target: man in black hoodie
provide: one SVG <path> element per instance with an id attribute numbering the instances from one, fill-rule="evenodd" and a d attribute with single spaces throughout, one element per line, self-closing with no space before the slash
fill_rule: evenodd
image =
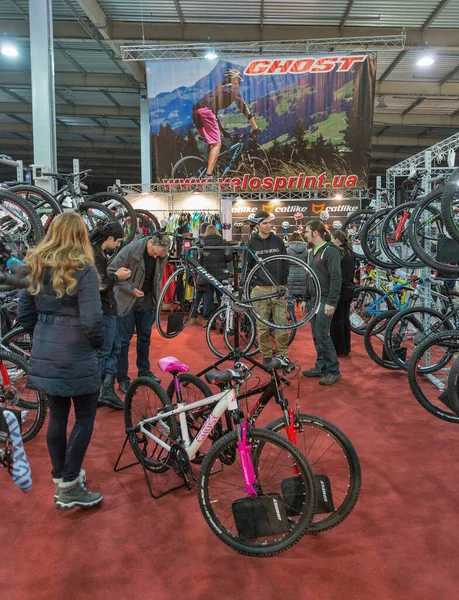
<path id="1" fill-rule="evenodd" d="M 114 250 L 119 247 L 124 237 L 124 230 L 119 222 L 104 224 L 95 230 L 91 237 L 95 260 L 95 264 L 101 283 L 100 293 L 104 318 L 104 325 L 105 341 L 103 347 L 98 351 L 99 367 L 103 386 L 98 401 L 98 406 L 109 406 L 110 408 L 123 410 L 124 404 L 114 390 L 114 386 L 117 369 L 117 358 L 120 349 L 119 340 L 117 334 L 117 305 L 114 292 L 114 288 L 118 281 L 123 281 L 129 278 L 131 274 L 130 270 L 122 267 L 115 272 L 108 275 L 108 262 L 105 252 Z"/>
<path id="2" fill-rule="evenodd" d="M 248 244 L 252 251 L 261 259 L 287 254 L 283 240 L 273 233 L 271 223 L 272 219 L 269 213 L 265 211 L 258 211 L 255 215 L 255 219 L 264 219 L 259 222 L 251 236 Z M 253 304 L 254 308 L 266 319 L 272 318 L 273 322 L 280 325 L 287 325 L 286 304 L 284 298 L 274 298 L 258 301 Z M 265 365 L 272 360 L 272 351 L 270 335 L 270 328 L 257 320 L 258 338 L 258 345 Z M 287 285 L 289 270 L 287 262 L 276 260 L 274 265 L 265 267 L 273 279 L 281 285 Z M 252 297 L 268 295 L 275 290 L 268 278 L 259 270 L 251 296 Z M 275 329 L 275 334 L 277 357 L 288 359 L 288 339 L 289 335 L 287 329 Z M 255 261 L 249 261 L 249 268 L 253 267 Z"/>

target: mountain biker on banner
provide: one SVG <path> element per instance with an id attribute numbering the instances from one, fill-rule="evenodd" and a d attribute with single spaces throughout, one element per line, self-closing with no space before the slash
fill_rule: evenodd
<path id="1" fill-rule="evenodd" d="M 252 127 L 255 134 L 257 135 L 262 132 L 257 126 L 254 118 L 238 89 L 243 80 L 240 72 L 235 69 L 227 69 L 224 74 L 224 81 L 218 84 L 216 88 L 207 94 L 194 104 L 192 111 L 192 115 L 193 121 L 200 135 L 204 137 L 209 147 L 209 153 L 208 164 L 205 177 L 211 177 L 220 153 L 221 145 L 221 134 L 229 138 L 229 133 L 223 128 L 217 116 L 219 111 L 228 108 L 234 101 L 241 112 L 246 116 Z"/>

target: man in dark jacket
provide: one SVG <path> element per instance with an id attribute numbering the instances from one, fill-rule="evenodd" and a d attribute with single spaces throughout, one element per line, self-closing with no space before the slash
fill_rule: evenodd
<path id="1" fill-rule="evenodd" d="M 253 218 L 260 220 L 249 241 L 249 248 L 261 259 L 282 255 L 286 255 L 286 250 L 283 240 L 272 232 L 271 217 L 267 211 L 258 211 Z M 280 325 L 287 325 L 286 303 L 283 298 L 270 298 L 253 303 L 254 308 L 259 312 L 262 317 L 268 319 L 272 316 L 273 322 Z M 257 321 L 258 339 L 258 344 L 263 360 L 263 364 L 269 363 L 272 359 L 272 351 L 269 326 Z M 289 272 L 287 261 L 275 261 L 274 265 L 265 267 L 274 280 L 281 285 L 287 285 Z M 274 292 L 276 288 L 272 287 L 272 283 L 260 269 L 255 280 L 255 286 L 252 291 L 251 297 L 264 296 Z M 288 362 L 288 339 L 289 335 L 287 329 L 275 329 L 275 335 L 277 354 L 278 358 L 284 357 Z M 253 267 L 255 261 L 249 261 L 249 268 Z"/>
<path id="2" fill-rule="evenodd" d="M 227 263 L 232 260 L 231 251 L 215 249 L 226 244 L 215 225 L 209 225 L 206 230 L 206 235 L 203 239 L 203 248 L 201 256 L 201 264 L 210 274 L 221 282 L 230 277 L 227 271 Z M 202 325 L 206 328 L 209 318 L 215 309 L 214 298 L 216 292 L 219 303 L 222 294 L 211 284 L 204 280 L 203 318 Z M 207 249 L 212 246 L 214 249 Z"/>
<path id="3" fill-rule="evenodd" d="M 120 250 L 108 268 L 108 273 L 115 273 L 121 266 L 130 270 L 131 278 L 119 282 L 115 289 L 115 295 L 118 309 L 117 332 L 121 346 L 117 364 L 117 377 L 120 391 L 126 393 L 130 380 L 128 376 L 128 357 L 129 347 L 135 328 L 137 335 L 137 363 L 138 375 L 153 378 L 157 383 L 161 382 L 150 370 L 149 352 L 151 332 L 154 321 L 154 314 L 155 306 L 160 294 L 160 286 L 164 268 L 164 263 L 170 244 L 169 238 L 165 236 L 159 237 L 146 237 L 132 242 Z"/>
<path id="4" fill-rule="evenodd" d="M 337 355 L 329 334 L 331 321 L 340 297 L 342 281 L 341 268 L 341 256 L 337 247 L 329 241 L 331 236 L 320 221 L 311 221 L 306 225 L 305 233 L 306 239 L 313 247 L 309 254 L 308 263 L 318 278 L 322 295 L 319 310 L 311 320 L 312 331 L 314 343 L 317 354 L 317 360 L 314 368 L 302 371 L 305 377 L 319 377 L 319 385 L 334 385 L 341 377 Z M 311 296 L 309 291 L 306 299 Z"/>
<path id="5" fill-rule="evenodd" d="M 123 228 L 119 222 L 105 223 L 94 231 L 91 237 L 92 246 L 94 251 L 95 263 L 101 283 L 100 291 L 104 321 L 105 341 L 103 346 L 98 352 L 99 367 L 102 381 L 102 390 L 98 400 L 98 406 L 109 406 L 110 408 L 123 410 L 124 404 L 116 393 L 114 387 L 117 369 L 117 359 L 120 349 L 119 339 L 117 333 L 117 306 L 114 289 L 118 282 L 128 279 L 131 273 L 129 269 L 121 267 L 114 273 L 108 273 L 108 261 L 105 253 L 119 248 L 124 236 Z"/>

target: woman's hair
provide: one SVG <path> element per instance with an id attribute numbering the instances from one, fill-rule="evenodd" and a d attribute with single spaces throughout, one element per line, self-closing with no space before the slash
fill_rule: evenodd
<path id="1" fill-rule="evenodd" d="M 221 234 L 215 225 L 209 224 L 206 230 L 206 236 L 217 235 L 221 236 Z"/>
<path id="2" fill-rule="evenodd" d="M 87 229 L 79 214 L 72 212 L 68 212 L 59 215 L 52 220 L 46 236 L 37 246 L 27 252 L 26 263 L 31 272 L 28 276 L 31 281 L 29 290 L 34 296 L 40 292 L 46 268 L 52 268 L 51 284 L 58 297 L 74 293 L 78 284 L 77 280 L 71 275 L 77 270 L 83 270 L 88 265 L 94 266 L 94 256 Z"/>
<path id="3" fill-rule="evenodd" d="M 297 241 L 304 242 L 304 239 L 300 232 L 294 231 L 296 232 L 293 232 L 290 238 L 290 241 Z"/>
<path id="4" fill-rule="evenodd" d="M 203 235 L 205 234 L 209 225 L 209 223 L 207 222 L 202 222 L 200 226 L 200 234 Z"/>
<path id="5" fill-rule="evenodd" d="M 329 231 L 327 230 L 322 222 L 318 220 L 313 220 L 309 222 L 305 225 L 311 229 L 311 231 L 317 231 L 319 234 L 325 241 L 330 242 L 331 238 Z"/>
<path id="6" fill-rule="evenodd" d="M 333 238 L 339 241 L 339 248 L 342 255 L 344 255 L 345 250 L 352 251 L 352 246 L 348 239 L 346 233 L 341 230 L 335 230 L 332 234 Z"/>

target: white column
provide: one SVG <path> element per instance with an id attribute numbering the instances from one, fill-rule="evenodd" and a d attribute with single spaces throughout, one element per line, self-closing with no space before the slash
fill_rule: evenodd
<path id="1" fill-rule="evenodd" d="M 140 92 L 140 136 L 141 158 L 141 175 L 142 191 L 149 191 L 151 182 L 151 144 L 148 97 L 145 90 Z"/>
<path id="2" fill-rule="evenodd" d="M 32 0 L 29 5 L 32 99 L 33 127 L 34 165 L 43 166 L 48 170 L 55 172 L 57 168 L 54 78 L 53 30 L 52 21 L 52 0 Z M 47 178 L 40 178 L 35 183 L 40 186 L 52 192 L 55 181 Z"/>

